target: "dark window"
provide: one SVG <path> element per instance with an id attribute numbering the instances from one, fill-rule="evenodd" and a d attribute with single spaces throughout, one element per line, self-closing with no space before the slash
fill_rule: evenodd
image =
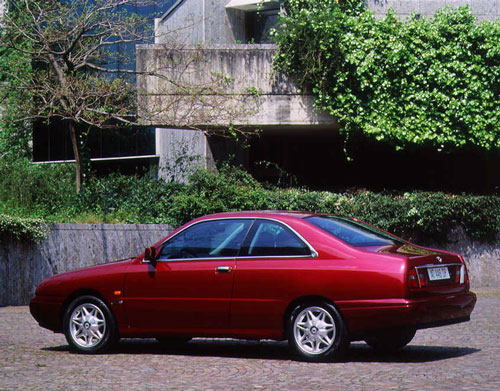
<path id="1" fill-rule="evenodd" d="M 306 218 L 306 220 L 339 239 L 354 247 L 405 244 L 403 242 L 382 231 L 378 230 L 375 228 L 350 219 L 331 216 L 316 216 Z"/>
<path id="2" fill-rule="evenodd" d="M 248 240 L 248 243 L 242 251 L 242 255 L 253 256 L 290 256 L 311 255 L 311 251 L 309 247 L 289 229 L 280 223 L 271 221 L 259 221 L 252 229 L 251 239 Z"/>
<path id="3" fill-rule="evenodd" d="M 155 128 L 143 127 L 126 128 L 101 130 L 94 128 L 90 130 L 87 142 L 88 151 L 91 158 L 115 158 L 119 157 L 155 155 Z M 48 123 L 41 121 L 35 122 L 33 126 L 33 159 L 35 162 L 46 161 L 69 160 L 75 159 L 74 158 L 69 131 L 66 122 L 54 119 Z"/>
<path id="4" fill-rule="evenodd" d="M 247 37 L 247 43 L 263 44 L 264 43 L 272 43 L 272 39 L 270 33 L 271 29 L 275 27 L 278 23 L 279 15 L 279 8 L 275 9 L 254 11 L 249 11 L 245 13 L 245 17 Z"/>
<path id="5" fill-rule="evenodd" d="M 248 219 L 225 219 L 223 220 L 218 220 L 202 222 L 191 226 L 169 240 L 163 247 L 160 253 L 160 259 L 178 259 L 201 258 L 233 257 L 237 256 L 242 242 L 245 237 L 247 232 L 253 221 Z"/>

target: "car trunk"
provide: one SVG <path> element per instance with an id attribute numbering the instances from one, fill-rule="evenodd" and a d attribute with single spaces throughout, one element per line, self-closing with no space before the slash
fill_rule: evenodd
<path id="1" fill-rule="evenodd" d="M 427 248 L 419 247 L 409 244 L 365 248 L 365 250 L 396 255 L 403 256 L 408 260 L 407 269 L 407 286 L 411 292 L 413 292 L 412 296 L 416 295 L 433 293 L 434 294 L 447 294 L 468 289 L 468 279 L 465 266 L 460 256 L 456 254 L 441 251 Z"/>

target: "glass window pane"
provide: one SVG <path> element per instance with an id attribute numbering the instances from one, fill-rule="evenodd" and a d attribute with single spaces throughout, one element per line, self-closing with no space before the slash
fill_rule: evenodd
<path id="1" fill-rule="evenodd" d="M 346 243 L 356 247 L 369 246 L 391 245 L 398 244 L 403 244 L 403 242 L 375 228 L 350 219 L 331 216 L 315 216 L 306 218 L 306 220 Z"/>
<path id="2" fill-rule="evenodd" d="M 306 255 L 310 255 L 311 253 L 309 247 L 289 229 L 280 223 L 269 221 L 261 221 L 256 229 L 252 239 L 245 253 L 251 256 L 283 256 Z"/>
<path id="3" fill-rule="evenodd" d="M 168 241 L 162 248 L 160 255 L 160 259 L 177 259 L 232 257 L 237 256 L 242 242 L 253 220 L 244 219 L 227 219 L 202 222 L 194 225 L 188 228 Z"/>

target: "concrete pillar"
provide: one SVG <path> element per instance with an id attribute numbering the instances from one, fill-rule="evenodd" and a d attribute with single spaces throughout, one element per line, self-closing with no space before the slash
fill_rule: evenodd
<path id="1" fill-rule="evenodd" d="M 192 173 L 194 169 L 201 167 L 206 168 L 214 162 L 208 145 L 207 137 L 202 131 L 186 129 L 156 128 L 156 154 L 160 156 L 159 165 L 159 177 L 168 181 L 186 181 L 187 177 Z"/>

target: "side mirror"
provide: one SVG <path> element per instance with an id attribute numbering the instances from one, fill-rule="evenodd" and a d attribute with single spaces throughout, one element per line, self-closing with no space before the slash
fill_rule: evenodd
<path id="1" fill-rule="evenodd" d="M 144 258 L 145 261 L 149 261 L 152 265 L 155 265 L 156 264 L 157 256 L 155 247 L 149 247 L 145 249 L 145 253 Z"/>

